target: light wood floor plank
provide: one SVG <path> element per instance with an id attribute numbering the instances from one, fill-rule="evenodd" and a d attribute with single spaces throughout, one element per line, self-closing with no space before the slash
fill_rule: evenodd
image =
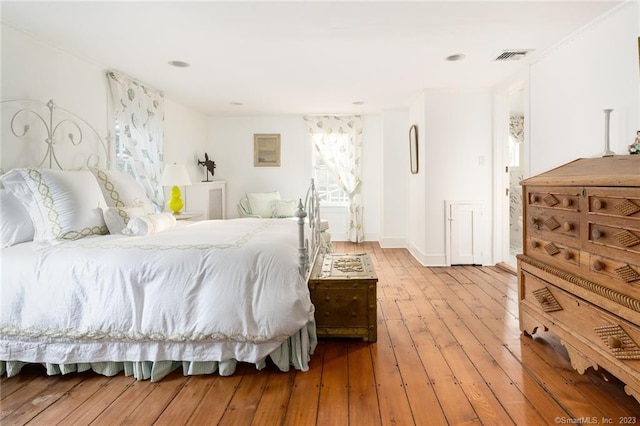
<path id="1" fill-rule="evenodd" d="M 240 382 L 218 425 L 238 425 L 238 426 L 251 424 L 255 416 L 256 410 L 265 388 L 269 375 L 254 369 L 248 370 L 244 373 Z M 211 400 L 210 403 L 215 404 L 215 400 Z"/>
<path id="2" fill-rule="evenodd" d="M 390 339 L 390 334 L 384 317 L 384 313 L 381 309 L 378 318 L 378 339 L 377 344 L 371 346 L 372 363 L 375 373 L 381 422 L 384 425 L 407 425 L 416 424 L 409 402 L 405 384 L 399 368 L 400 362 L 395 354 L 394 347 Z"/>
<path id="3" fill-rule="evenodd" d="M 209 377 L 213 382 L 206 391 L 202 399 L 186 422 L 187 425 L 196 426 L 211 424 L 218 424 L 229 406 L 230 402 L 236 395 L 240 383 L 243 379 L 245 368 L 242 368 L 236 371 L 237 374 L 229 377 L 219 377 L 201 376 L 203 381 Z"/>
<path id="4" fill-rule="evenodd" d="M 380 425 L 381 423 L 375 377 L 371 360 L 370 345 L 364 342 L 348 342 L 348 357 L 349 385 L 348 389 L 349 397 L 349 417 L 350 421 L 356 421 L 365 425 Z"/>
<path id="5" fill-rule="evenodd" d="M 322 376 L 324 361 L 325 344 L 319 343 L 315 350 L 307 372 L 295 372 L 294 384 L 284 422 L 285 425 L 294 426 L 310 426 L 316 424 Z"/>
<path id="6" fill-rule="evenodd" d="M 188 378 L 177 395 L 166 407 L 156 421 L 155 424 L 159 426 L 164 425 L 168 426 L 186 423 L 196 409 L 203 401 L 205 395 L 209 389 L 218 379 L 216 376 L 210 377 L 197 375 Z"/>
<path id="7" fill-rule="evenodd" d="M 349 375 L 348 370 L 348 353 L 347 344 L 339 340 L 327 342 L 327 346 L 324 353 L 324 358 L 321 387 L 318 406 L 317 421 L 317 425 L 342 425 L 349 424 L 349 395 L 348 388 L 349 384 L 348 379 Z"/>
<path id="8" fill-rule="evenodd" d="M 282 424 L 286 416 L 295 378 L 295 374 L 282 374 L 274 369 L 270 373 L 260 400 L 258 404 L 252 425 L 277 425 Z"/>

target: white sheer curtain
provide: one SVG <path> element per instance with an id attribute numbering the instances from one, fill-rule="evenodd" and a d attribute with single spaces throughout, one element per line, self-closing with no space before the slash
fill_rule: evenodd
<path id="1" fill-rule="evenodd" d="M 114 118 L 118 126 L 116 133 L 118 149 L 116 167 L 132 174 L 144 189 L 148 197 L 155 205 L 157 210 L 163 210 L 164 195 L 160 180 L 162 175 L 163 151 L 164 94 L 144 85 L 122 74 L 112 71 L 107 71 L 107 77 L 110 88 Z"/>
<path id="2" fill-rule="evenodd" d="M 314 147 L 326 165 L 334 179 L 340 187 L 349 197 L 348 207 L 349 217 L 348 235 L 351 242 L 360 242 L 364 240 L 362 215 L 363 211 L 361 192 L 361 172 L 362 130 L 362 120 L 360 116 L 324 116 L 304 116 Z"/>

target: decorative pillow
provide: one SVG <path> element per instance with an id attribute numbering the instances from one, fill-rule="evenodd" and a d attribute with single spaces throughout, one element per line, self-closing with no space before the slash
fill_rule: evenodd
<path id="1" fill-rule="evenodd" d="M 23 205 L 12 193 L 5 189 L 0 189 L 0 247 L 9 247 L 15 244 L 28 241 L 32 241 L 34 236 L 34 230 L 33 223 Z"/>
<path id="2" fill-rule="evenodd" d="M 130 220 L 126 228 L 122 229 L 122 233 L 129 236 L 145 236 L 154 234 L 175 228 L 177 222 L 175 217 L 172 213 L 166 212 L 158 213 L 135 217 Z"/>
<path id="3" fill-rule="evenodd" d="M 143 207 L 148 214 L 154 213 L 155 210 L 153 204 L 146 195 L 143 189 L 130 174 L 122 171 L 89 168 L 97 180 L 108 207 Z"/>
<path id="4" fill-rule="evenodd" d="M 121 234 L 123 229 L 127 226 L 131 218 L 142 216 L 148 214 L 143 207 L 103 207 L 103 217 L 110 234 Z"/>
<path id="5" fill-rule="evenodd" d="M 268 218 L 272 217 L 273 211 L 272 205 L 274 200 L 280 200 L 280 194 L 277 190 L 272 192 L 266 192 L 246 193 L 246 195 L 252 214 L 260 216 L 264 218 Z"/>
<path id="6" fill-rule="evenodd" d="M 273 200 L 272 203 L 272 217 L 277 218 L 282 218 L 293 217 L 297 209 L 297 202 L 294 200 Z"/>
<path id="7" fill-rule="evenodd" d="M 25 169 L 14 169 L 3 175 L 0 179 L 6 188 L 19 199 L 28 212 L 33 222 L 35 232 L 33 241 L 43 241 L 55 239 L 76 239 L 92 235 L 102 235 L 108 232 L 100 206 L 105 205 L 105 200 L 94 176 L 87 170 L 78 171 L 42 170 L 27 168 Z"/>

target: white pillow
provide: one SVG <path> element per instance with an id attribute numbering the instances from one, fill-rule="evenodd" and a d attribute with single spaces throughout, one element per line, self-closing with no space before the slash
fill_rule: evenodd
<path id="1" fill-rule="evenodd" d="M 153 204 L 146 195 L 143 189 L 130 174 L 122 171 L 90 168 L 98 183 L 102 192 L 108 207 L 143 207 L 148 214 L 154 213 L 154 209 Z"/>
<path id="2" fill-rule="evenodd" d="M 158 213 L 135 217 L 129 220 L 127 227 L 122 230 L 122 233 L 129 236 L 145 236 L 154 234 L 175 228 L 177 222 L 175 217 L 172 213 L 166 212 Z"/>
<path id="3" fill-rule="evenodd" d="M 92 235 L 100 235 L 107 234 L 108 230 L 105 224 L 101 207 L 105 204 L 105 200 L 94 176 L 87 170 L 78 171 L 42 170 L 28 168 L 26 169 L 14 169 L 3 175 L 0 179 L 6 188 L 19 199 L 28 212 L 33 222 L 35 232 L 33 241 L 43 241 L 55 239 L 76 239 Z"/>
<path id="4" fill-rule="evenodd" d="M 268 218 L 272 217 L 273 211 L 273 200 L 280 200 L 280 195 L 278 191 L 271 192 L 266 192 L 246 193 L 247 200 L 252 214 L 260 216 L 264 218 Z"/>
<path id="5" fill-rule="evenodd" d="M 110 234 L 121 234 L 123 229 L 127 226 L 131 218 L 142 216 L 148 214 L 143 207 L 103 207 L 103 217 Z"/>
<path id="6" fill-rule="evenodd" d="M 272 217 L 277 218 L 282 218 L 293 217 L 297 209 L 297 202 L 294 200 L 273 200 L 272 203 Z"/>
<path id="7" fill-rule="evenodd" d="M 15 244 L 28 241 L 32 241 L 34 236 L 34 229 L 32 220 L 23 205 L 12 193 L 5 189 L 0 189 L 0 247 L 9 247 Z"/>

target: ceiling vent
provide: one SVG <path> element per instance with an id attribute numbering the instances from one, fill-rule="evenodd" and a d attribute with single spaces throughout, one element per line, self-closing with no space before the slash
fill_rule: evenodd
<path id="1" fill-rule="evenodd" d="M 519 60 L 525 56 L 532 50 L 530 49 L 521 49 L 519 50 L 506 50 L 494 59 L 497 61 L 512 61 Z"/>

